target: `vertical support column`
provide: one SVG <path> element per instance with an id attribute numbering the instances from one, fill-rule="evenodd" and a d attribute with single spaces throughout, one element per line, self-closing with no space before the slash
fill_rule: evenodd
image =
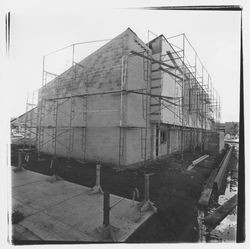
<path id="1" fill-rule="evenodd" d="M 16 172 L 23 171 L 24 170 L 22 160 L 22 150 L 18 150 L 18 166 L 12 171 Z"/>
<path id="2" fill-rule="evenodd" d="M 37 144 L 36 142 L 38 149 L 38 160 L 40 160 L 41 150 L 43 145 L 44 139 L 44 128 L 42 126 L 43 124 L 44 112 L 46 108 L 46 101 L 42 99 L 42 95 L 43 87 L 41 90 L 41 99 L 39 103 L 38 104 L 37 124 L 37 134 L 36 139 L 37 137 Z"/>
<path id="3" fill-rule="evenodd" d="M 96 169 L 96 182 L 95 186 L 91 189 L 89 194 L 91 195 L 92 194 L 103 194 L 103 191 L 100 184 L 101 169 L 101 165 L 98 163 L 97 162 Z"/>
<path id="4" fill-rule="evenodd" d="M 183 68 L 182 72 L 183 70 L 182 85 L 182 118 L 181 135 L 181 158 L 183 161 L 184 144 L 184 116 L 185 118 L 184 109 L 184 96 L 185 92 L 184 90 L 185 78 L 184 80 L 185 74 L 184 76 L 185 72 L 185 34 L 183 34 Z"/>
<path id="5" fill-rule="evenodd" d="M 82 97 L 83 105 L 83 126 L 85 127 L 82 127 L 82 150 L 84 154 L 84 160 L 86 160 L 87 156 L 87 127 L 88 109 L 88 94 L 87 96 L 88 90 L 88 77 L 86 74 L 86 95 Z"/>
<path id="6" fill-rule="evenodd" d="M 110 225 L 110 193 L 106 191 L 104 192 L 103 201 L 103 225 L 106 227 Z"/>
<path id="7" fill-rule="evenodd" d="M 54 134 L 54 155 L 56 158 L 57 152 L 57 137 L 58 129 L 57 125 L 58 121 L 58 100 L 56 100 L 56 103 L 54 117 L 55 121 Z"/>
<path id="8" fill-rule="evenodd" d="M 124 129 L 124 91 L 126 87 L 125 85 L 126 83 L 126 79 L 128 55 L 124 55 L 122 56 L 121 75 L 121 92 L 120 99 L 121 97 L 120 108 L 120 112 L 119 131 L 119 155 L 118 162 L 119 166 L 123 163 L 124 157 L 123 159 L 124 151 L 124 139 L 125 133 L 123 129 Z"/>
<path id="9" fill-rule="evenodd" d="M 37 126 L 36 143 L 38 155 L 38 161 L 40 158 L 41 149 L 42 145 L 42 141 L 41 141 L 43 136 L 42 121 L 43 115 L 42 110 L 43 112 L 43 96 L 44 78 L 45 60 L 45 56 L 43 56 L 42 71 L 42 85 L 41 89 L 40 96 L 38 94 L 38 102 L 37 119 Z"/>
<path id="10" fill-rule="evenodd" d="M 54 155 L 50 162 L 50 168 L 52 171 L 52 176 L 47 179 L 47 181 L 51 182 L 52 183 L 53 183 L 59 180 L 62 180 L 62 176 L 61 178 L 58 174 L 57 164 L 55 163 L 57 163 L 56 160 L 57 160 L 56 155 Z"/>
<path id="11" fill-rule="evenodd" d="M 58 175 L 57 174 L 57 167 L 56 163 L 57 153 L 57 143 L 58 125 L 58 100 L 54 100 L 57 102 L 55 103 L 54 116 L 55 124 L 53 137 L 52 144 L 54 141 L 54 155 L 52 161 L 51 159 L 51 164 L 52 172 L 53 172 L 52 176 L 48 178 L 48 181 L 52 183 L 57 181 L 58 180 L 62 180 L 62 178 Z"/>
<path id="12" fill-rule="evenodd" d="M 103 197 L 103 222 L 102 226 L 98 227 L 95 229 L 94 230 L 92 236 L 97 238 L 98 241 L 110 241 L 117 242 L 116 231 L 120 230 L 119 229 L 111 225 L 110 224 L 110 209 L 111 211 L 110 202 L 110 193 L 107 191 L 105 191 Z"/>
<path id="13" fill-rule="evenodd" d="M 150 69 L 150 65 L 151 65 L 149 60 L 147 58 L 146 76 L 147 74 L 146 81 L 147 82 L 146 89 L 146 94 L 147 92 L 146 99 L 146 108 L 145 123 L 146 121 L 145 128 L 145 137 L 144 154 L 144 164 L 146 165 L 147 156 L 147 152 L 148 134 L 148 130 L 150 127 L 150 114 L 149 116 L 150 110 L 150 105 L 151 101 L 150 96 L 151 90 L 151 80 Z M 147 57 L 149 57 L 149 53 L 150 53 L 147 49 L 146 52 Z"/>
<path id="14" fill-rule="evenodd" d="M 154 205 L 154 203 L 150 201 L 149 196 L 149 177 L 154 174 L 150 173 L 145 173 L 144 176 L 144 200 L 140 203 L 138 204 L 140 208 L 141 212 L 145 212 L 151 210 L 149 211 L 157 212 L 157 209 Z"/>
<path id="15" fill-rule="evenodd" d="M 76 74 L 77 74 L 76 70 L 76 66 L 74 62 L 75 46 L 75 44 L 73 44 L 72 47 L 72 64 L 74 76 L 70 83 L 70 97 L 69 101 L 70 107 L 69 124 L 69 141 L 67 155 L 67 159 L 70 160 L 72 151 L 73 151 L 74 143 L 74 129 L 72 126 L 72 122 L 75 116 L 75 103 L 74 101 L 72 91 L 73 93 L 73 86 L 76 81 Z"/>

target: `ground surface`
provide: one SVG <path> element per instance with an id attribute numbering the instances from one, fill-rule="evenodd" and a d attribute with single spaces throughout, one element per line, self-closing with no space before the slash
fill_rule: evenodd
<path id="1" fill-rule="evenodd" d="M 16 172 L 12 170 L 12 202 L 13 210 L 22 213 L 23 217 L 20 221 L 13 225 L 14 239 L 53 241 L 83 241 L 88 242 L 108 240 L 110 236 L 105 237 L 103 232 L 98 232 L 97 228 L 102 228 L 103 220 L 103 194 L 89 194 L 91 189 L 86 187 L 63 180 L 53 182 L 49 181 L 50 177 L 27 170 Z M 153 215 L 153 211 L 140 212 L 138 205 L 131 200 L 110 194 L 110 206 L 112 207 L 110 213 L 110 223 L 115 229 L 114 241 L 123 242 L 151 216 Z"/>
<path id="2" fill-rule="evenodd" d="M 129 240 L 129 242 L 195 242 L 198 240 L 197 205 L 204 182 L 208 177 L 212 168 L 217 166 L 223 155 L 211 156 L 203 162 L 190 171 L 185 170 L 188 165 L 195 159 L 205 153 L 185 153 L 182 161 L 178 155 L 153 162 L 150 166 L 136 170 L 129 170 L 119 172 L 108 167 L 102 167 L 101 172 L 101 184 L 104 189 L 108 190 L 113 194 L 132 199 L 132 195 L 134 188 L 138 188 L 140 194 L 139 201 L 143 199 L 143 194 L 144 172 L 150 172 L 155 174 L 150 177 L 150 198 L 155 204 L 158 209 L 158 213 L 148 220 L 141 229 L 138 230 Z M 68 162 L 64 159 L 58 159 L 56 163 L 59 175 L 63 176 L 65 180 L 73 182 L 92 188 L 95 184 L 95 164 L 87 163 L 83 164 L 79 162 L 72 160 Z M 25 167 L 30 170 L 48 175 L 52 175 L 52 171 L 50 168 L 50 162 L 51 158 L 48 156 L 41 161 L 35 161 L 35 155 Z M 12 147 L 12 165 L 17 165 L 17 151 Z"/>

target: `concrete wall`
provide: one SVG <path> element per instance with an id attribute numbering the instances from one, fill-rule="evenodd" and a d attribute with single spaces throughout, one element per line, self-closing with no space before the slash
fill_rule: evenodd
<path id="1" fill-rule="evenodd" d="M 182 132 L 178 126 L 183 125 L 181 118 L 182 112 L 181 101 L 172 100 L 180 105 L 176 107 L 167 103 L 169 109 L 165 108 L 161 111 L 162 106 L 156 98 L 145 95 L 147 93 L 172 97 L 180 97 L 182 89 L 172 76 L 159 70 L 159 64 L 131 54 L 132 50 L 153 57 L 158 60 L 168 51 L 172 51 L 171 45 L 162 41 L 163 37 L 158 38 L 150 44 L 152 51 L 139 39 L 133 31 L 127 30 L 90 55 L 44 86 L 39 92 L 39 101 L 38 105 L 39 115 L 38 125 L 42 125 L 42 131 L 38 137 L 38 147 L 41 152 L 67 157 L 71 157 L 94 161 L 98 160 L 108 163 L 123 165 L 131 165 L 152 158 L 156 158 L 156 141 L 158 141 L 158 156 L 170 154 L 181 150 Z M 188 128 L 202 126 L 200 117 L 189 109 L 196 108 L 202 103 L 194 91 L 190 91 L 190 83 L 185 82 L 184 93 L 184 125 Z M 193 132 L 188 129 L 184 131 L 183 140 L 184 149 L 191 149 L 196 146 L 201 146 L 203 139 L 201 132 Z M 157 123 L 162 123 L 160 130 L 166 130 L 165 142 L 161 141 L 161 132 L 157 133 Z M 126 90 L 129 92 L 121 92 L 121 88 Z M 171 60 L 166 63 L 174 65 Z M 210 127 L 208 122 L 205 127 Z M 176 60 L 177 64 L 182 62 Z M 128 91 L 138 91 L 134 93 Z M 57 134 L 57 140 L 54 139 Z"/>
<path id="2" fill-rule="evenodd" d="M 167 42 L 164 36 L 160 36 L 150 42 L 150 46 L 152 49 L 153 59 L 162 60 L 167 64 L 174 67 L 178 66 L 179 69 L 171 69 L 163 65 L 162 68 L 166 69 L 180 77 L 179 79 L 161 70 L 156 70 L 159 68 L 159 64 L 155 63 L 152 67 L 153 72 L 152 75 L 153 80 L 151 85 L 157 87 L 154 91 L 157 94 L 161 94 L 168 97 L 177 98 L 171 101 L 179 105 L 177 106 L 166 103 L 163 104 L 168 108 L 164 108 L 162 103 L 161 122 L 174 125 L 182 125 L 189 127 L 211 129 L 211 121 L 203 119 L 196 110 L 198 109 L 209 114 L 210 110 L 204 103 L 204 97 L 196 90 L 198 86 L 194 78 L 187 67 L 183 67 L 182 56 L 183 56 L 181 52 L 177 54 L 169 42 Z M 178 98 L 183 96 L 182 91 L 184 93 L 184 98 Z M 182 79 L 183 75 L 183 71 L 185 75 L 184 79 Z M 183 122 L 181 117 L 184 117 Z M 182 83 L 184 87 L 182 90 Z"/>
<path id="3" fill-rule="evenodd" d="M 154 95 L 159 95 L 161 94 L 162 82 L 162 74 L 160 70 L 159 69 L 160 65 L 158 63 L 152 62 L 151 67 L 151 94 Z M 160 122 L 161 118 L 161 105 L 158 99 L 156 98 L 151 98 L 150 103 L 150 111 L 151 115 L 150 116 L 150 120 L 157 123 Z M 152 50 L 152 58 L 156 60 L 160 60 L 161 52 L 161 41 L 160 39 L 156 39 L 155 41 L 150 43 L 150 47 Z"/>
<path id="4" fill-rule="evenodd" d="M 124 119 L 124 125 L 129 127 L 128 129 L 124 129 L 124 133 L 126 134 L 125 149 L 126 158 L 125 165 L 134 164 L 151 158 L 151 145 L 150 118 L 149 114 L 150 102 L 149 96 L 141 94 L 129 93 L 124 95 L 124 101 L 126 109 L 124 112 L 126 115 Z M 125 89 L 129 91 L 130 90 L 138 91 L 141 93 L 146 93 L 150 91 L 150 69 L 151 63 L 147 60 L 138 56 L 133 55 L 129 55 L 127 61 L 127 71 L 126 78 Z M 128 46 L 131 50 L 136 51 L 142 53 L 147 56 L 151 56 L 151 52 L 137 36 L 133 36 L 129 36 Z"/>
<path id="5" fill-rule="evenodd" d="M 204 133 L 200 130 L 201 128 L 209 130 L 211 129 L 211 121 L 202 118 L 201 111 L 208 113 L 209 113 L 209 109 L 205 106 L 203 98 L 199 92 L 197 83 L 187 68 L 182 65 L 181 52 L 179 56 L 175 53 L 173 47 L 167 42 L 163 36 L 160 36 L 150 42 L 150 47 L 152 50 L 152 54 L 154 59 L 163 61 L 167 64 L 173 67 L 179 66 L 179 69 L 172 69 L 169 67 L 161 65 L 161 67 L 179 76 L 180 79 L 176 78 L 172 75 L 159 69 L 160 65 L 157 63 L 152 62 L 151 87 L 151 93 L 168 97 L 170 101 L 177 105 L 174 105 L 165 101 L 160 105 L 152 97 L 151 104 L 151 112 L 155 112 L 151 117 L 151 122 L 161 123 L 161 131 L 158 136 L 159 156 L 167 155 L 182 150 L 182 144 L 184 150 L 193 150 L 198 147 L 200 148 L 204 147 Z M 164 131 L 166 134 L 164 143 L 160 138 L 160 133 Z M 156 146 L 153 141 L 153 156 L 156 157 Z M 156 142 L 156 134 L 153 134 L 154 140 Z M 181 126 L 184 127 L 182 132 Z M 182 78 L 184 73 L 184 79 Z"/>
<path id="6" fill-rule="evenodd" d="M 224 148 L 224 132 L 211 132 L 207 134 L 206 142 L 205 145 L 205 149 L 211 152 L 221 153 Z"/>
<path id="7" fill-rule="evenodd" d="M 145 53 L 151 52 L 146 46 L 136 35 L 132 30 L 128 29 L 92 54 L 47 84 L 39 92 L 39 106 L 43 108 L 41 112 L 45 114 L 40 121 L 44 129 L 40 143 L 41 152 L 63 156 L 69 156 L 89 160 L 100 160 L 104 162 L 115 164 L 126 165 L 136 163 L 150 158 L 151 152 L 151 143 L 150 130 L 147 141 L 142 135 L 149 123 L 146 117 L 146 112 L 150 104 L 145 97 L 145 95 L 130 93 L 124 93 L 118 92 L 123 88 L 129 90 L 142 90 L 147 91 L 149 82 L 147 77 L 150 77 L 150 67 L 148 62 L 137 56 L 129 55 L 122 65 L 122 57 L 129 54 L 131 50 L 139 52 L 145 51 Z M 59 135 L 56 140 L 51 139 L 55 133 L 55 129 Z M 71 93 L 73 96 L 85 94 L 88 96 L 80 96 L 70 99 Z M 120 124 L 125 128 L 119 128 Z M 72 127 L 70 130 L 66 127 Z M 145 147 L 147 148 L 145 156 Z M 122 73 L 124 76 L 122 80 Z"/>

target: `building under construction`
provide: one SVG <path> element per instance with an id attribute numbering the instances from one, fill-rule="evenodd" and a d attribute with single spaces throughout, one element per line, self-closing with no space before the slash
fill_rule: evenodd
<path id="1" fill-rule="evenodd" d="M 169 38 L 160 35 L 144 44 L 131 29 L 128 29 L 82 60 L 77 62 L 74 55 L 77 44 L 72 44 L 72 63 L 68 70 L 59 75 L 43 70 L 43 85 L 39 90 L 37 103 L 27 102 L 27 112 L 12 122 L 23 126 L 25 132 L 22 141 L 27 144 L 35 144 L 38 154 L 44 153 L 60 157 L 73 158 L 88 161 L 99 161 L 118 166 L 125 166 L 143 163 L 149 160 L 179 152 L 181 156 L 185 150 L 194 150 L 220 151 L 223 147 L 221 134 L 216 130 L 216 125 L 220 119 L 220 102 L 218 94 L 213 87 L 211 78 L 194 49 L 184 34 Z M 51 76 L 52 80 L 46 80 Z"/>

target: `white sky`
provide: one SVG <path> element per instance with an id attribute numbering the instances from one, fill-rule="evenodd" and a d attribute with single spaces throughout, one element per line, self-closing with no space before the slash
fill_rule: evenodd
<path id="1" fill-rule="evenodd" d="M 114 8 L 133 6 L 142 6 L 143 1 L 136 1 L 126 5 L 119 5 L 117 0 L 116 5 L 100 5 L 96 8 L 96 4 L 80 5 L 76 8 L 78 1 L 72 0 L 70 6 L 64 1 L 60 2 L 36 1 L 36 6 L 31 2 L 25 9 L 22 4 L 15 1 L 15 5 L 11 9 L 11 48 L 8 68 L 9 104 L 9 110 L 10 116 L 17 116 L 24 112 L 27 94 L 41 86 L 42 70 L 42 56 L 49 52 L 76 42 L 113 38 L 129 27 L 144 41 L 147 42 L 147 31 L 150 30 L 157 34 L 163 34 L 167 37 L 184 32 L 195 48 L 212 78 L 213 85 L 218 91 L 221 98 L 222 112 L 222 121 L 237 121 L 239 117 L 239 84 L 240 76 L 239 71 L 240 53 L 240 12 L 192 11 L 158 11 L 119 9 Z M 82 59 L 88 54 L 81 49 Z M 84 45 L 87 51 L 94 46 Z M 105 43 L 100 43 L 96 48 Z"/>

